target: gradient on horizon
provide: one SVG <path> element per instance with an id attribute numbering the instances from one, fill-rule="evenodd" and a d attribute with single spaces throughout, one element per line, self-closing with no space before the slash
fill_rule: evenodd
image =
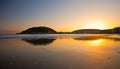
<path id="1" fill-rule="evenodd" d="M 91 22 L 96 21 L 101 21 L 106 25 L 105 29 L 110 28 L 112 28 L 120 26 L 120 0 L 1 0 L 0 3 L 1 7 L 0 8 L 1 12 L 0 10 L 0 33 L 5 33 L 3 34 L 12 33 L 16 33 L 26 29 L 30 27 L 37 26 L 45 26 L 50 27 L 56 30 L 57 31 L 63 31 L 67 32 L 72 31 L 78 29 L 83 29 L 84 24 L 85 25 L 89 25 Z"/>

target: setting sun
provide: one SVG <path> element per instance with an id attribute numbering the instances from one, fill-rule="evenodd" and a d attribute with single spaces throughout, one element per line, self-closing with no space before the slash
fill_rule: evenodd
<path id="1" fill-rule="evenodd" d="M 83 25 L 83 29 L 101 29 L 102 30 L 107 28 L 106 24 L 104 22 L 100 21 L 93 21 L 91 22 L 87 22 L 87 23 Z"/>

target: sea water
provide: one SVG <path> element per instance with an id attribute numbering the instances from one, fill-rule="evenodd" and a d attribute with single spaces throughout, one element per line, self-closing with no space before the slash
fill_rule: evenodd
<path id="1" fill-rule="evenodd" d="M 0 69 L 120 69 L 120 35 L 114 34 L 14 34 L 10 35 L 9 34 L 5 35 L 0 35 Z"/>

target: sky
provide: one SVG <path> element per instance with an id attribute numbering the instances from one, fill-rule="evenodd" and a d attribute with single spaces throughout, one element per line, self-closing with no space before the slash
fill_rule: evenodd
<path id="1" fill-rule="evenodd" d="M 60 31 L 69 32 L 77 29 L 92 28 L 96 28 L 102 26 L 103 28 L 101 29 L 107 29 L 116 27 L 120 26 L 120 0 L 0 0 L 0 34 L 12 34 L 17 33 L 31 27 L 46 26 L 52 28 L 57 31 L 60 32 Z"/>

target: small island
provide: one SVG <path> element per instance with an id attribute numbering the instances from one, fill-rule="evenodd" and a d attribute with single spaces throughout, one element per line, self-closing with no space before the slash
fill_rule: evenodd
<path id="1" fill-rule="evenodd" d="M 116 27 L 112 29 L 98 30 L 100 29 L 83 29 L 75 30 L 71 32 L 58 32 L 53 29 L 48 27 L 40 26 L 41 27 L 36 27 L 28 28 L 28 29 L 23 31 L 19 33 L 16 34 L 120 34 L 120 27 Z"/>
<path id="2" fill-rule="evenodd" d="M 56 34 L 57 32 L 51 28 L 42 26 L 38 27 L 35 27 L 29 28 L 26 30 L 19 33 L 17 34 Z"/>

